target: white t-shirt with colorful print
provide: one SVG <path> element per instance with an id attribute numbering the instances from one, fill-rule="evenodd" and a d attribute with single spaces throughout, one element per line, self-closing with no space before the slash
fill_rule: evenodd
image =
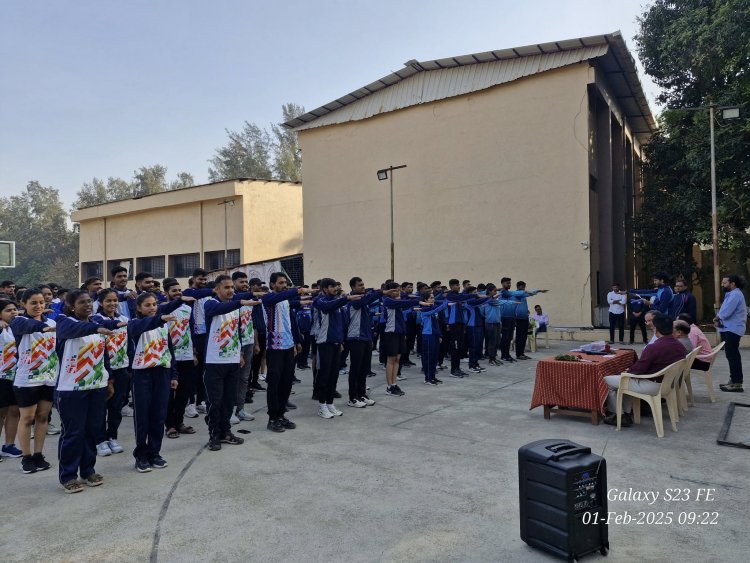
<path id="1" fill-rule="evenodd" d="M 16 340 L 9 326 L 0 332 L 0 379 L 5 380 L 13 381 L 15 376 L 17 363 L 17 351 Z"/>
<path id="2" fill-rule="evenodd" d="M 177 318 L 177 321 L 170 321 L 168 324 L 169 333 L 173 347 L 176 361 L 192 361 L 194 358 L 193 346 L 190 328 L 190 318 L 192 313 L 192 309 L 188 304 L 183 304 L 178 309 L 171 313 Z"/>
<path id="3" fill-rule="evenodd" d="M 56 334 L 53 330 L 49 332 L 36 332 L 29 334 L 24 334 L 18 344 L 18 360 L 14 385 L 18 387 L 49 386 L 55 386 L 57 378 L 59 362 L 55 349 Z M 57 323 L 49 318 L 43 321 L 48 327 L 55 327 Z"/>
<path id="4" fill-rule="evenodd" d="M 240 360 L 240 311 L 238 309 L 228 313 L 214 316 L 211 321 L 211 325 L 208 332 L 205 364 L 229 364 L 234 363 L 239 364 Z"/>
<path id="5" fill-rule="evenodd" d="M 65 340 L 60 366 L 60 373 L 57 385 L 57 391 L 83 391 L 102 388 L 107 386 L 109 375 L 105 367 L 105 355 L 107 353 L 106 337 L 99 334 L 95 334 L 87 336 Z"/>
<path id="6" fill-rule="evenodd" d="M 169 336 L 168 327 L 165 325 L 152 330 L 144 332 L 140 337 L 137 344 L 133 361 L 132 369 L 145 369 L 157 367 L 162 367 L 167 368 L 171 367 L 172 354 L 169 348 L 168 340 Z"/>

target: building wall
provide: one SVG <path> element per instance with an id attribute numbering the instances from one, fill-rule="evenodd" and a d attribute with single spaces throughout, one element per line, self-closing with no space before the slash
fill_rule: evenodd
<path id="1" fill-rule="evenodd" d="M 303 252 L 302 184 L 280 183 L 265 184 L 257 182 L 243 184 L 240 189 L 243 196 L 243 205 L 245 226 L 242 263 L 252 263 L 270 260 Z"/>
<path id="2" fill-rule="evenodd" d="M 199 253 L 201 266 L 206 267 L 205 252 L 224 251 L 226 223 L 227 249 L 240 249 L 240 262 L 245 263 L 296 254 L 302 253 L 301 185 L 279 182 L 243 181 L 229 181 L 221 183 L 193 188 L 88 208 L 74 212 L 72 218 L 80 224 L 80 263 L 102 261 L 104 265 L 104 276 L 108 278 L 107 261 L 129 259 L 134 269 L 138 271 L 138 258 L 164 255 L 166 275 L 171 275 L 169 257 L 173 255 Z M 235 201 L 235 206 L 226 206 L 225 224 L 225 206 L 220 203 L 227 200 Z M 82 268 L 81 277 L 86 277 Z M 187 278 L 179 278 L 184 283 Z"/>
<path id="3" fill-rule="evenodd" d="M 352 275 L 361 275 L 370 286 L 389 278 L 389 183 L 376 180 L 377 169 L 406 164 L 408 168 L 395 171 L 395 277 L 399 280 L 444 281 L 451 277 L 498 282 L 501 276 L 524 279 L 531 287 L 551 289 L 550 293 L 533 299 L 547 309 L 556 324 L 591 325 L 589 253 L 579 243 L 589 240 L 589 220 L 586 89 L 590 69 L 583 63 L 470 94 L 385 114 L 370 119 L 300 132 L 305 182 L 304 205 L 306 282 L 327 275 L 346 281 Z"/>

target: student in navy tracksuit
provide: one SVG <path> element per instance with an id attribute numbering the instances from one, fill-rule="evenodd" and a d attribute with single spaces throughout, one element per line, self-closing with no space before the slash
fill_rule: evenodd
<path id="1" fill-rule="evenodd" d="M 349 282 L 352 294 L 363 296 L 360 300 L 350 302 L 347 308 L 348 320 L 348 327 L 346 337 L 350 351 L 349 386 L 349 399 L 348 406 L 360 408 L 376 403 L 368 397 L 366 391 L 366 379 L 370 369 L 370 362 L 372 355 L 372 320 L 370 314 L 371 305 L 379 300 L 384 293 L 380 290 L 365 293 L 365 286 L 361 278 L 353 277 Z"/>
<path id="2" fill-rule="evenodd" d="M 295 366 L 295 354 L 301 351 L 301 339 L 291 312 L 290 300 L 312 292 L 310 289 L 304 288 L 287 289 L 287 276 L 281 272 L 273 272 L 270 277 L 269 284 L 271 292 L 262 296 L 261 300 L 266 329 L 267 385 L 266 391 L 269 421 L 267 427 L 270 431 L 279 432 L 296 428 L 296 424 L 285 417 L 293 383 Z"/>
<path id="3" fill-rule="evenodd" d="M 468 286 L 464 292 L 475 297 L 465 302 L 467 314 L 468 345 L 469 361 L 469 370 L 475 373 L 479 373 L 486 370 L 479 365 L 479 360 L 482 353 L 482 346 L 484 334 L 484 322 L 480 308 L 489 298 L 485 296 L 479 298 L 476 293 L 477 289 L 473 286 Z"/>
<path id="4" fill-rule="evenodd" d="M 450 339 L 451 376 L 461 378 L 469 374 L 460 369 L 460 362 L 462 350 L 464 346 L 465 330 L 466 323 L 464 303 L 476 297 L 466 293 L 459 293 L 460 284 L 457 279 L 451 279 L 449 282 L 450 291 L 445 294 L 447 301 L 456 305 L 449 310 L 447 324 L 448 335 Z"/>
<path id="5" fill-rule="evenodd" d="M 92 321 L 108 328 L 107 324 L 112 321 L 124 323 L 121 327 L 113 329 L 113 335 L 106 340 L 109 359 L 109 374 L 113 387 L 114 392 L 107 402 L 107 410 L 106 423 L 103 419 L 100 437 L 97 443 L 97 453 L 101 456 L 106 456 L 115 453 L 121 453 L 125 450 L 118 441 L 118 432 L 122 419 L 121 409 L 126 403 L 130 385 L 129 360 L 127 353 L 127 327 L 128 317 L 119 313 L 119 302 L 117 292 L 111 288 L 101 289 L 97 297 L 98 313 L 91 317 Z"/>
<path id="6" fill-rule="evenodd" d="M 406 395 L 396 383 L 397 374 L 400 366 L 400 356 L 406 353 L 405 329 L 406 330 L 403 310 L 416 307 L 424 304 L 418 299 L 403 299 L 399 291 L 401 287 L 395 282 L 390 282 L 385 285 L 384 295 L 382 299 L 384 308 L 384 331 L 381 342 L 381 348 L 387 356 L 386 373 L 386 394 L 394 396 L 401 396 Z"/>
<path id="7" fill-rule="evenodd" d="M 61 361 L 55 396 L 57 409 L 61 420 L 62 431 L 58 445 L 59 480 L 67 494 L 79 492 L 83 489 L 77 479 L 79 475 L 86 485 L 94 487 L 103 484 L 103 477 L 95 471 L 97 441 L 100 437 L 102 423 L 105 417 L 107 398 L 114 393 L 114 380 L 109 377 L 109 361 L 105 337 L 114 335 L 112 330 L 126 325 L 127 321 L 105 320 L 101 324 L 88 321 L 93 310 L 93 302 L 88 292 L 84 290 L 74 290 L 67 295 L 65 313 L 57 318 L 56 352 Z"/>
<path id="8" fill-rule="evenodd" d="M 321 294 L 313 303 L 313 308 L 320 313 L 320 325 L 316 341 L 320 363 L 317 378 L 317 394 L 319 402 L 318 417 L 329 419 L 342 414 L 333 404 L 339 372 L 340 355 L 345 335 L 345 320 L 343 308 L 349 301 L 362 300 L 362 295 L 353 295 L 337 297 L 337 282 L 330 278 L 325 278 L 320 281 Z"/>
<path id="9" fill-rule="evenodd" d="M 505 303 L 501 309 L 501 333 L 500 344 L 501 360 L 508 362 L 515 362 L 516 360 L 510 356 L 510 348 L 515 327 L 516 317 L 516 308 L 518 304 L 518 300 L 513 298 L 513 292 L 510 290 L 511 286 L 511 278 L 504 276 L 501 280 L 501 287 L 500 296 Z"/>
<path id="10" fill-rule="evenodd" d="M 205 350 L 206 328 L 204 306 L 205 302 L 213 296 L 213 289 L 207 287 L 208 279 L 206 270 L 197 267 L 192 274 L 193 285 L 182 292 L 184 296 L 191 297 L 195 300 L 192 306 L 192 319 L 190 324 L 192 332 L 192 339 L 198 362 L 196 365 L 196 372 L 201 376 L 203 375 L 205 359 L 203 355 Z M 196 392 L 195 401 L 197 412 L 205 413 L 205 409 L 202 404 L 205 400 L 205 386 L 198 384 L 196 387 Z"/>
<path id="11" fill-rule="evenodd" d="M 296 362 L 298 369 L 309 369 L 308 360 L 310 352 L 311 338 L 310 332 L 312 325 L 312 308 L 309 306 L 302 306 L 297 309 L 296 314 L 297 325 L 302 338 L 302 348 L 301 353 L 297 355 Z"/>
<path id="12" fill-rule="evenodd" d="M 167 468 L 167 463 L 160 455 L 170 393 L 170 389 L 177 389 L 178 375 L 173 365 L 172 343 L 168 333 L 167 322 L 177 320 L 171 313 L 181 306 L 183 302 L 194 303 L 194 298 L 183 295 L 181 299 L 158 306 L 156 296 L 149 292 L 144 292 L 136 299 L 136 313 L 138 318 L 131 320 L 128 325 L 128 352 L 132 373 L 132 389 L 136 445 L 134 452 L 136 470 L 141 473 L 148 472 L 155 468 Z"/>
<path id="13" fill-rule="evenodd" d="M 441 335 L 439 316 L 449 305 L 454 306 L 446 300 L 436 303 L 434 297 L 430 297 L 425 301 L 431 305 L 424 307 L 418 312 L 420 319 L 421 331 L 422 349 L 421 359 L 422 367 L 425 377 L 425 383 L 431 385 L 436 385 L 443 382 L 436 377 Z"/>
<path id="14" fill-rule="evenodd" d="M 221 450 L 221 443 L 235 445 L 243 444 L 244 440 L 232 434 L 230 420 L 235 408 L 241 364 L 244 360 L 241 351 L 240 307 L 245 306 L 252 307 L 260 302 L 243 299 L 234 300 L 234 285 L 230 276 L 220 275 L 215 280 L 214 297 L 205 301 L 204 308 L 207 332 L 204 354 L 205 360 L 203 378 L 207 399 L 209 435 L 208 449 L 212 451 Z"/>

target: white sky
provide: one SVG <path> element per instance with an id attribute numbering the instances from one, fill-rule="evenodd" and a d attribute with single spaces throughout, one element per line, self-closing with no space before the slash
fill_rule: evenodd
<path id="1" fill-rule="evenodd" d="M 635 59 L 636 18 L 644 10 L 643 2 L 630 0 L 479 0 L 451 1 L 375 0 L 155 0 L 50 2 L 33 0 L 0 4 L 0 197 L 19 192 L 32 179 L 59 189 L 66 204 L 71 204 L 82 183 L 95 177 L 119 176 L 129 180 L 137 167 L 159 163 L 168 167 L 170 180 L 180 171 L 191 172 L 198 184 L 207 181 L 207 161 L 226 140 L 225 129 L 240 129 L 245 119 L 264 127 L 281 120 L 281 104 L 294 101 L 310 110 L 401 68 L 408 59 L 425 60 L 612 32 L 620 29 Z M 656 89 L 644 75 L 640 77 L 655 112 Z"/>

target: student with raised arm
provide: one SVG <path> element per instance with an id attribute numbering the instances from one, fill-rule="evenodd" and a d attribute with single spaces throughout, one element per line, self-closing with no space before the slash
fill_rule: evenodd
<path id="1" fill-rule="evenodd" d="M 22 453 L 15 444 L 20 416 L 20 412 L 18 407 L 13 388 L 13 384 L 18 360 L 16 341 L 10 326 L 13 319 L 19 314 L 15 303 L 6 299 L 0 299 L 0 432 L 5 431 L 5 439 L 0 454 L 0 462 L 4 457 L 15 458 L 21 457 Z"/>
<path id="2" fill-rule="evenodd" d="M 103 484 L 103 477 L 95 471 L 97 444 L 105 416 L 107 399 L 114 394 L 114 380 L 110 378 L 109 361 L 105 337 L 113 337 L 112 330 L 126 326 L 128 320 L 111 319 L 97 323 L 89 321 L 93 310 L 93 301 L 87 290 L 74 290 L 67 295 L 64 314 L 58 317 L 56 350 L 60 361 L 60 369 L 56 392 L 56 405 L 62 424 L 62 431 L 58 446 L 59 480 L 66 493 L 76 493 L 83 490 L 78 475 L 87 486 L 94 487 Z"/>
<path id="3" fill-rule="evenodd" d="M 344 414 L 334 406 L 334 396 L 338 379 L 340 354 L 342 349 L 345 335 L 345 321 L 343 307 L 350 301 L 357 301 L 362 299 L 362 294 L 351 294 L 347 296 L 337 297 L 337 282 L 330 278 L 323 278 L 320 282 L 321 294 L 313 301 L 313 308 L 320 313 L 320 326 L 316 340 L 320 364 L 319 364 L 317 380 L 319 405 L 318 416 L 325 419 L 329 419 Z"/>
<path id="4" fill-rule="evenodd" d="M 195 298 L 184 296 L 180 299 L 159 306 L 155 295 L 149 292 L 144 292 L 136 299 L 136 311 L 138 318 L 131 320 L 128 325 L 128 353 L 132 370 L 132 385 L 136 446 L 133 453 L 136 471 L 143 473 L 149 472 L 154 468 L 158 469 L 167 467 L 167 463 L 160 454 L 169 399 L 170 389 L 176 389 L 178 384 L 178 375 L 173 366 L 172 344 L 168 331 L 167 323 L 178 319 L 172 313 L 185 302 L 193 303 Z"/>
<path id="5" fill-rule="evenodd" d="M 102 325 L 107 325 L 108 321 L 115 321 L 123 325 L 112 329 L 112 335 L 106 338 L 106 345 L 109 358 L 109 375 L 113 388 L 113 395 L 107 400 L 106 417 L 102 421 L 102 426 L 97 446 L 97 455 L 104 456 L 123 452 L 124 449 L 118 440 L 118 432 L 122 419 L 122 407 L 126 404 L 130 382 L 129 367 L 129 359 L 127 353 L 127 326 L 128 318 L 120 313 L 118 295 L 114 289 L 109 288 L 100 290 L 97 299 L 99 304 L 98 313 L 93 315 L 91 320 Z"/>
<path id="6" fill-rule="evenodd" d="M 230 420 L 235 408 L 240 367 L 244 365 L 244 359 L 241 353 L 242 346 L 240 320 L 240 308 L 244 306 L 249 307 L 260 304 L 260 302 L 245 299 L 235 300 L 234 285 L 229 275 L 220 275 L 215 279 L 214 296 L 204 302 L 204 307 L 206 324 L 205 367 L 203 376 L 208 406 L 209 438 L 208 449 L 214 451 L 221 450 L 221 444 L 238 445 L 244 443 L 243 439 L 232 434 Z"/>
<path id="7" fill-rule="evenodd" d="M 51 467 L 42 454 L 59 366 L 58 357 L 55 350 L 56 322 L 43 316 L 46 305 L 41 291 L 37 289 L 28 289 L 22 294 L 21 303 L 25 314 L 14 317 L 10 325 L 16 341 L 18 360 L 14 382 L 14 394 L 19 407 L 20 419 L 18 430 L 18 439 L 23 453 L 21 465 L 22 472 L 28 474 L 48 469 Z M 35 424 L 35 433 L 33 453 L 31 446 L 31 425 Z"/>
<path id="8" fill-rule="evenodd" d="M 306 288 L 287 289 L 287 278 L 283 272 L 275 272 L 270 275 L 269 286 L 271 291 L 261 298 L 263 315 L 266 328 L 266 337 L 267 387 L 266 391 L 269 421 L 266 428 L 275 432 L 282 432 L 296 428 L 296 424 L 285 417 L 287 405 L 292 388 L 295 368 L 295 354 L 301 351 L 301 338 L 292 320 L 289 300 L 313 292 Z"/>

